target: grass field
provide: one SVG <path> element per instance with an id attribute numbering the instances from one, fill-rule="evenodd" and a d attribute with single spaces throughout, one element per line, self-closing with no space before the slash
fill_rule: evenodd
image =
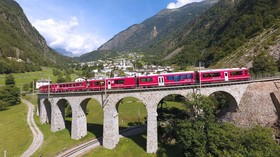
<path id="1" fill-rule="evenodd" d="M 19 73 L 13 74 L 14 78 L 15 78 L 16 86 L 20 88 L 25 84 L 30 83 L 35 79 L 37 80 L 44 79 L 48 79 L 50 78 L 54 83 L 57 79 L 57 77 L 52 74 L 52 68 L 48 68 L 44 67 L 43 66 L 42 71 L 31 72 L 23 73 Z M 0 77 L 0 86 L 5 84 L 5 77 L 6 75 L 1 74 Z M 71 76 L 72 79 L 75 79 L 77 76 L 73 74 Z"/>
<path id="2" fill-rule="evenodd" d="M 145 134 L 140 134 L 142 135 L 138 135 L 132 136 L 128 138 L 121 138 L 116 148 L 112 150 L 107 149 L 102 147 L 97 148 L 91 151 L 91 152 L 82 156 L 87 157 L 130 157 L 156 157 L 156 154 L 150 154 L 146 153 L 146 138 Z"/>
<path id="3" fill-rule="evenodd" d="M 88 128 L 88 134 L 82 139 L 77 141 L 71 139 L 70 131 L 71 119 L 67 119 L 66 123 L 67 129 L 54 133 L 50 131 L 50 124 L 45 124 L 41 125 L 39 122 L 39 117 L 35 117 L 35 120 L 44 135 L 44 141 L 43 145 L 33 156 L 53 156 L 58 153 L 63 149 L 71 147 L 89 140 L 94 138 L 102 136 L 103 130 L 103 111 L 101 105 L 94 100 L 90 100 L 87 106 L 87 109 L 89 113 L 87 116 Z M 146 110 L 143 104 L 138 102 L 136 98 L 125 98 L 121 103 L 118 108 L 119 112 L 119 118 L 122 123 L 120 127 L 127 127 L 139 121 L 143 123 L 145 122 Z M 36 102 L 36 100 L 32 100 L 32 96 L 26 98 L 32 102 Z M 146 140 L 144 144 L 146 145 Z M 140 115 L 138 116 L 139 111 Z"/>
<path id="4" fill-rule="evenodd" d="M 18 156 L 19 156 L 24 153 L 24 152 L 31 144 L 33 139 L 31 131 L 28 126 L 26 119 L 27 115 L 27 108 L 24 104 L 20 104 L 15 106 L 10 107 L 6 110 L 0 112 L 0 143 L 0 153 L 2 157 L 4 150 L 6 150 L 7 157 Z"/>
<path id="5" fill-rule="evenodd" d="M 44 141 L 43 145 L 33 156 L 54 156 L 62 150 L 68 148 L 69 148 L 94 138 L 102 136 L 103 130 L 103 112 L 100 104 L 93 100 L 90 100 L 87 106 L 87 109 L 89 113 L 87 116 L 88 126 L 88 132 L 87 136 L 82 139 L 77 141 L 71 139 L 70 131 L 71 119 L 67 119 L 67 129 L 54 133 L 50 131 L 50 124 L 45 124 L 41 125 L 39 122 L 39 117 L 35 116 L 35 120 L 44 135 Z M 143 134 L 121 139 L 116 149 L 110 150 L 101 147 L 93 151 L 86 155 L 87 156 L 123 156 L 125 153 L 125 156 L 155 156 L 155 154 L 148 154 L 145 152 L 146 148 L 146 133 Z M 147 114 L 145 106 L 135 98 L 127 97 L 121 101 L 118 107 L 119 115 L 119 122 L 121 129 L 132 125 L 136 125 L 138 122 L 145 123 L 146 118 Z M 173 107 L 182 108 L 184 107 L 181 103 L 173 102 L 167 102 L 163 107 Z M 36 97 L 31 96 L 27 96 L 28 97 L 24 97 L 33 103 L 37 103 Z M 170 154 L 174 154 L 172 150 Z"/>

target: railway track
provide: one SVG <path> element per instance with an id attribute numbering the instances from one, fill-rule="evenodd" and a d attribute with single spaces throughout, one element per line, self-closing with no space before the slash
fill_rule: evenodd
<path id="1" fill-rule="evenodd" d="M 55 157 L 73 157 L 80 156 L 101 145 L 102 145 L 102 137 L 99 138 L 95 139 L 94 139 L 82 144 L 70 149 L 64 151 L 60 154 Z M 145 131 L 146 130 L 146 126 L 141 126 L 137 127 L 133 127 L 123 130 L 120 131 L 120 138 L 129 136 L 137 134 Z"/>

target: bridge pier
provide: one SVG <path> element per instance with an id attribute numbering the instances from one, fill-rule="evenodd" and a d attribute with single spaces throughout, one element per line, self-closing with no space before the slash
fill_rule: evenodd
<path id="1" fill-rule="evenodd" d="M 55 132 L 65 129 L 65 121 L 64 117 L 65 113 L 65 107 L 66 101 L 67 100 L 63 99 L 59 101 L 58 100 L 60 99 L 52 99 L 51 104 L 52 108 L 51 109 L 52 113 L 51 111 L 51 131 L 54 132 Z"/>
<path id="2" fill-rule="evenodd" d="M 83 109 L 79 102 L 78 104 L 80 105 L 70 105 L 74 107 L 72 107 L 72 121 L 71 134 L 71 138 L 77 140 L 82 138 L 87 135 L 87 122 L 86 113 L 86 109 L 83 110 Z M 72 101 L 74 102 L 71 102 L 76 104 L 78 102 Z"/>
<path id="3" fill-rule="evenodd" d="M 40 99 L 38 107 L 38 111 L 40 114 L 40 123 L 43 124 L 47 123 L 51 123 L 51 106 L 50 102 L 46 99 Z"/>
<path id="4" fill-rule="evenodd" d="M 40 99 L 39 102 L 41 104 L 37 105 L 41 107 L 39 107 L 40 109 L 40 123 L 43 124 L 47 123 L 47 113 L 46 108 L 44 102 L 45 99 Z"/>
<path id="5" fill-rule="evenodd" d="M 36 106 L 36 115 L 39 116 L 40 116 L 40 109 L 41 101 L 40 103 L 41 99 L 38 99 L 38 103 L 37 101 L 38 104 Z"/>
<path id="6" fill-rule="evenodd" d="M 150 104 L 147 104 L 147 140 L 146 149 L 147 153 L 156 153 L 158 149 L 158 140 L 157 123 L 157 104 L 153 104 L 154 102 Z"/>
<path id="7" fill-rule="evenodd" d="M 116 102 L 113 100 L 107 100 L 104 102 L 103 103 L 104 118 L 103 127 L 103 146 L 106 148 L 110 149 L 114 149 L 119 141 L 119 132 L 118 113 L 116 109 L 117 100 Z"/>

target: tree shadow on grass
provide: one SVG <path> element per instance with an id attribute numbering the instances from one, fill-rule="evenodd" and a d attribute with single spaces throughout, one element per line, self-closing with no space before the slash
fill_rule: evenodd
<path id="1" fill-rule="evenodd" d="M 87 131 L 88 131 L 92 133 L 96 136 L 96 138 L 102 137 L 103 133 L 103 126 L 104 125 L 100 124 L 87 123 Z M 71 136 L 72 121 L 70 120 L 65 120 L 65 126 L 68 131 L 70 136 Z"/>
<path id="2" fill-rule="evenodd" d="M 126 138 L 128 138 L 135 142 L 135 143 L 145 151 L 146 151 L 146 146 L 147 140 L 145 135 L 147 134 L 145 133 L 139 133 L 141 134 L 133 135 Z"/>
<path id="3" fill-rule="evenodd" d="M 1 108 L 0 111 L 4 111 L 9 110 L 9 108 Z"/>
<path id="4" fill-rule="evenodd" d="M 87 130 L 96 136 L 96 138 L 104 136 L 103 135 L 103 125 L 101 124 L 87 123 Z"/>
<path id="5" fill-rule="evenodd" d="M 70 137 L 71 137 L 71 131 L 72 125 L 71 127 L 72 121 L 70 120 L 65 120 L 65 126 L 69 133 Z"/>
<path id="6" fill-rule="evenodd" d="M 142 126 L 144 125 L 140 126 L 133 126 L 128 128 L 126 127 L 119 127 L 120 133 L 122 135 L 132 140 L 133 141 L 140 147 L 145 151 L 146 151 L 146 142 L 147 144 L 146 136 L 145 136 L 147 131 L 146 130 L 146 126 Z M 134 131 L 138 132 L 134 135 L 132 135 L 136 132 Z M 134 132 L 133 134 L 131 133 Z"/>

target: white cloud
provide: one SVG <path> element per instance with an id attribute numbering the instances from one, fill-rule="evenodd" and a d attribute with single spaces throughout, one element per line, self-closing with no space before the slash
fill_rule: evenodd
<path id="1" fill-rule="evenodd" d="M 168 4 L 167 9 L 173 9 L 181 7 L 189 3 L 198 2 L 204 1 L 202 0 L 176 0 L 176 2 L 172 2 Z"/>
<path id="2" fill-rule="evenodd" d="M 43 35 L 47 42 L 50 47 L 57 48 L 63 48 L 71 52 L 75 55 L 80 55 L 84 53 L 89 52 L 96 49 L 102 44 L 106 41 L 105 40 L 91 33 L 82 33 L 78 19 L 75 17 L 71 17 L 70 19 L 66 20 L 56 20 L 49 18 L 51 19 L 41 20 L 34 20 L 32 23 L 35 28 Z"/>

